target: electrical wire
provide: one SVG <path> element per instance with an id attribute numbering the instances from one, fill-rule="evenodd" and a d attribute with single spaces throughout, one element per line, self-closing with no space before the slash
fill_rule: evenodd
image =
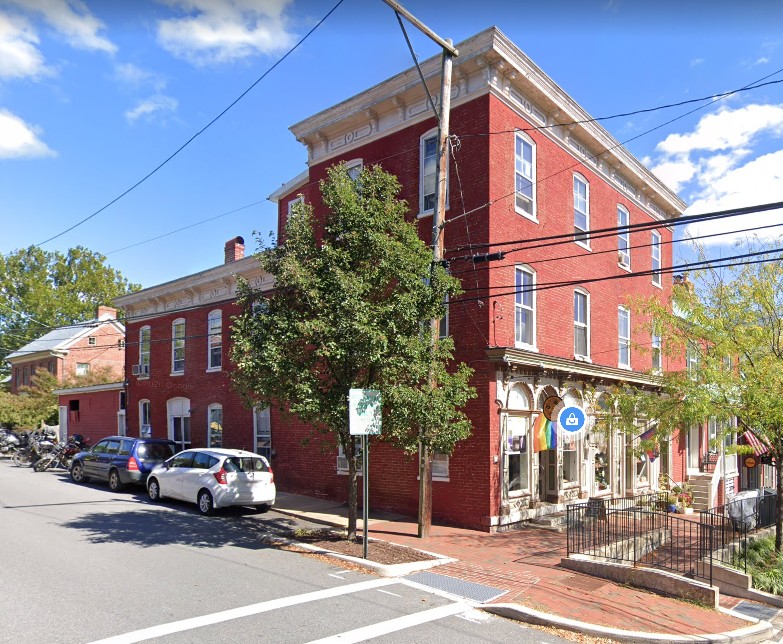
<path id="1" fill-rule="evenodd" d="M 91 214 L 62 231 L 35 245 L 41 246 L 62 236 L 80 226 L 104 211 L 145 182 L 173 159 L 196 139 L 221 118 L 238 103 L 253 89 L 307 40 L 314 31 L 320 27 L 327 18 L 342 4 L 344 0 L 338 0 L 336 4 L 296 43 L 281 57 L 276 61 L 257 79 L 232 102 L 163 161 L 138 181 L 119 195 Z"/>

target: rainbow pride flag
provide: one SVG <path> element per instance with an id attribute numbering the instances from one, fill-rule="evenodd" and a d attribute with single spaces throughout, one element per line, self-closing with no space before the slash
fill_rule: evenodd
<path id="1" fill-rule="evenodd" d="M 550 449 L 555 449 L 557 445 L 557 437 L 556 424 L 548 420 L 542 412 L 536 419 L 533 426 L 533 451 L 537 452 Z"/>

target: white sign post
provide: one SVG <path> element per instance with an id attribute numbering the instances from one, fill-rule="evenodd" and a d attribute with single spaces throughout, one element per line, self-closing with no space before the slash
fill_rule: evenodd
<path id="1" fill-rule="evenodd" d="M 369 506 L 368 500 L 369 494 L 369 434 L 381 435 L 381 391 L 366 389 L 349 389 L 349 435 L 360 435 L 362 439 L 363 506 L 363 557 L 367 560 L 368 538 Z"/>

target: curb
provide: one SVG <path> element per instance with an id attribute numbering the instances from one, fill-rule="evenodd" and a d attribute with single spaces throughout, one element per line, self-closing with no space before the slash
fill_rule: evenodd
<path id="1" fill-rule="evenodd" d="M 476 607 L 486 612 L 518 621 L 544 626 L 556 627 L 584 634 L 601 637 L 610 637 L 616 640 L 642 644 L 646 643 L 655 644 L 663 642 L 674 644 L 689 644 L 697 642 L 717 642 L 729 644 L 743 644 L 763 641 L 770 638 L 773 632 L 773 627 L 769 622 L 758 620 L 730 611 L 722 611 L 754 623 L 746 627 L 725 633 L 693 635 L 680 635 L 631 631 L 596 625 L 542 612 L 516 604 L 487 604 Z"/>
<path id="2" fill-rule="evenodd" d="M 268 543 L 279 545 L 290 545 L 312 553 L 347 562 L 372 572 L 382 577 L 399 577 L 453 562 L 458 560 L 434 553 L 395 544 L 399 547 L 406 548 L 429 555 L 434 559 L 398 564 L 383 564 L 356 557 L 335 552 L 316 546 L 281 537 L 271 537 L 264 540 Z"/>

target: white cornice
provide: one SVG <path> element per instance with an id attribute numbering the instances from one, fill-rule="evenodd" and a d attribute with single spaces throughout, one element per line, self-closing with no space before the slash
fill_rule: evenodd
<path id="1" fill-rule="evenodd" d="M 455 73 L 452 88 L 452 108 L 489 92 L 504 101 L 533 125 L 548 126 L 542 131 L 566 149 L 577 159 L 588 163 L 621 192 L 641 205 L 655 218 L 665 219 L 679 216 L 687 205 L 632 155 L 534 63 L 497 28 L 491 27 L 457 45 L 461 55 L 454 60 Z M 310 165 L 345 155 L 351 149 L 432 117 L 432 112 L 415 68 L 410 68 L 359 94 L 291 126 L 290 130 L 308 149 L 308 161 Z M 435 56 L 420 64 L 424 77 L 436 103 L 440 76 L 440 56 Z M 589 121 L 566 127 L 556 124 Z"/>
<path id="2" fill-rule="evenodd" d="M 307 169 L 292 179 L 285 183 L 268 197 L 268 200 L 276 203 L 284 196 L 305 185 L 309 177 L 309 170 Z"/>
<path id="3" fill-rule="evenodd" d="M 152 317 L 170 314 L 182 309 L 214 305 L 236 298 L 237 277 L 242 276 L 253 288 L 266 290 L 271 289 L 274 283 L 273 277 L 262 269 L 257 257 L 251 256 L 123 296 L 114 300 L 114 304 L 125 311 L 127 318 L 133 318 L 136 322 L 139 318 Z"/>

